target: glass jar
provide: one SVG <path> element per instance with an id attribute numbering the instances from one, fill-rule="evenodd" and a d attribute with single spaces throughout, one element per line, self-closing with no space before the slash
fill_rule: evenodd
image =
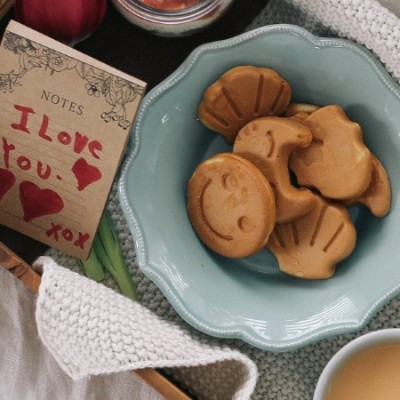
<path id="1" fill-rule="evenodd" d="M 194 33 L 210 25 L 225 13 L 234 0 L 111 0 L 124 17 L 134 24 L 157 35 L 164 36 L 182 36 Z"/>

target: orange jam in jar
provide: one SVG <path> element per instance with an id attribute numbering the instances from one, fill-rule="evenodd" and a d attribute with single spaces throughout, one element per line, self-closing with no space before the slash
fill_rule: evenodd
<path id="1" fill-rule="evenodd" d="M 138 0 L 145 5 L 154 9 L 169 11 L 174 10 L 178 10 L 188 8 L 193 6 L 201 2 L 201 0 Z"/>

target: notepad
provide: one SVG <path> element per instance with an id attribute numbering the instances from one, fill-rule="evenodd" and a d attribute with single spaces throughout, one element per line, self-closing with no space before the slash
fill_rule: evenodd
<path id="1" fill-rule="evenodd" d="M 18 23 L 11 20 L 1 41 L 0 54 L 0 223 L 46 244 L 79 258 L 87 258 L 102 214 L 129 138 L 132 125 L 140 102 L 146 89 L 146 83 L 100 62 Z"/>

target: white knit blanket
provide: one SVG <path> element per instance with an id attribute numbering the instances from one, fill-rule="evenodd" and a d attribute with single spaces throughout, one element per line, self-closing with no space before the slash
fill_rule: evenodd
<path id="1" fill-rule="evenodd" d="M 132 302 L 116 293 L 118 289 L 110 278 L 105 282 L 106 286 L 88 280 L 76 272 L 80 272 L 73 259 L 53 250 L 37 262 L 44 267 L 43 279 L 37 304 L 36 320 L 41 338 L 63 369 L 73 378 L 145 367 L 163 367 L 165 371 L 188 387 L 198 399 L 255 399 L 304 400 L 311 399 L 317 379 L 329 358 L 341 347 L 356 336 L 369 330 L 400 326 L 400 298 L 393 299 L 360 333 L 336 336 L 293 352 L 275 353 L 259 350 L 237 340 L 221 340 L 196 332 L 182 321 L 153 283 L 146 278 L 137 267 L 133 242 L 114 193 L 110 196 L 109 207 L 122 244 L 129 267 L 141 298 L 140 304 Z M 400 82 L 400 21 L 395 15 L 374 0 L 270 0 L 261 14 L 254 21 L 248 29 L 274 23 L 290 23 L 302 26 L 314 33 L 324 36 L 338 35 L 356 41 L 373 51 L 396 80 Z M 400 14 L 400 7 L 395 0 L 382 0 Z"/>
<path id="2" fill-rule="evenodd" d="M 249 358 L 230 348 L 204 342 L 183 325 L 174 323 L 156 316 L 150 310 L 104 286 L 59 266 L 50 258 L 42 257 L 37 260 L 36 267 L 42 264 L 44 272 L 37 303 L 36 319 L 39 333 L 44 343 L 65 371 L 74 379 L 80 379 L 89 375 L 97 375 L 133 369 L 168 367 L 192 367 L 190 374 L 196 386 L 196 392 L 202 393 L 202 397 L 208 399 L 248 399 L 254 389 L 257 373 L 255 365 Z M 203 370 L 205 365 L 210 366 L 211 373 L 205 383 Z"/>

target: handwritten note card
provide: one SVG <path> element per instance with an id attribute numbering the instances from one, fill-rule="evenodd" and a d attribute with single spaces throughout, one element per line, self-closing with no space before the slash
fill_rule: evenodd
<path id="1" fill-rule="evenodd" d="M 79 258 L 86 258 L 89 252 L 114 179 L 126 146 L 132 122 L 145 89 L 145 83 L 61 44 L 12 20 L 2 39 L 0 52 L 0 223 Z"/>

